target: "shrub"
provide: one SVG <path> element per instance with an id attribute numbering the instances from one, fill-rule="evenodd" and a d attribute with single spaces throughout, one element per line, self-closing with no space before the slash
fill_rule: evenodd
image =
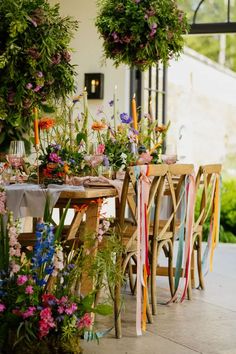
<path id="1" fill-rule="evenodd" d="M 231 180 L 222 182 L 221 195 L 221 205 L 220 228 L 220 234 L 219 236 L 220 242 L 227 243 L 236 243 L 236 180 Z M 203 240 L 205 241 L 207 240 L 210 228 L 210 220 L 208 219 L 203 228 Z M 200 194 L 197 197 L 197 210 L 200 205 Z"/>

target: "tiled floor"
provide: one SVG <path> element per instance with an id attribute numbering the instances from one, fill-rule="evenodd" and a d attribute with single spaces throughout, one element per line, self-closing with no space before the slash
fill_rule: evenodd
<path id="1" fill-rule="evenodd" d="M 205 280 L 206 284 L 206 291 L 193 290 L 193 301 L 186 301 L 181 304 L 172 304 L 167 306 L 159 304 L 158 309 L 158 314 L 154 319 L 154 323 L 147 326 L 147 330 L 142 337 L 137 337 L 135 333 L 135 298 L 129 294 L 125 295 L 123 330 L 123 338 L 119 340 L 114 338 L 114 330 L 108 335 L 100 340 L 100 344 L 92 343 L 82 343 L 84 350 L 84 354 L 192 354 L 196 353 L 213 354 L 236 354 L 236 245 L 227 245 L 221 244 L 217 249 L 215 253 L 213 273 L 208 274 Z M 158 278 L 158 302 L 166 301 L 169 295 L 166 278 Z M 112 327 L 112 319 L 107 319 L 99 326 Z"/>

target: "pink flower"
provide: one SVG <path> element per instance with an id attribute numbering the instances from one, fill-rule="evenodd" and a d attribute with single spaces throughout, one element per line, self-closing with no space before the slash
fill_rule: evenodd
<path id="1" fill-rule="evenodd" d="M 81 329 L 85 327 L 87 328 L 92 325 L 92 319 L 90 315 L 91 314 L 86 313 L 82 318 L 77 321 L 77 326 L 80 330 Z"/>
<path id="2" fill-rule="evenodd" d="M 25 319 L 29 317 L 32 317 L 34 315 L 34 311 L 37 309 L 33 306 L 31 307 L 29 307 L 26 311 L 22 313 L 22 317 Z"/>
<path id="3" fill-rule="evenodd" d="M 99 155 L 104 153 L 105 149 L 105 145 L 103 144 L 99 144 L 97 148 L 97 154 L 99 154 Z"/>
<path id="4" fill-rule="evenodd" d="M 64 306 L 58 306 L 58 309 L 57 310 L 59 314 L 63 314 L 65 310 Z"/>
<path id="5" fill-rule="evenodd" d="M 66 307 L 65 313 L 68 315 L 72 315 L 77 309 L 77 305 L 74 303 L 72 303 L 67 309 Z"/>
<path id="6" fill-rule="evenodd" d="M 54 295 L 50 294 L 43 294 L 42 297 L 42 301 L 44 306 L 48 306 L 49 304 L 49 307 L 52 303 L 56 303 L 56 297 Z"/>
<path id="7" fill-rule="evenodd" d="M 20 267 L 17 263 L 16 264 L 14 260 L 13 263 L 12 261 L 10 265 L 11 269 L 11 274 L 15 274 L 19 272 L 20 271 Z"/>
<path id="8" fill-rule="evenodd" d="M 58 153 L 53 152 L 49 154 L 49 160 L 53 162 L 56 162 L 57 163 L 61 161 L 61 158 L 56 154 Z"/>
<path id="9" fill-rule="evenodd" d="M 7 308 L 6 307 L 4 304 L 0 303 L 0 312 L 5 312 L 3 311 Z"/>
<path id="10" fill-rule="evenodd" d="M 138 165 L 149 164 L 153 158 L 150 154 L 149 152 L 145 152 L 147 153 L 142 153 L 139 157 L 137 163 Z"/>
<path id="11" fill-rule="evenodd" d="M 17 285 L 23 285 L 28 279 L 29 278 L 25 275 L 18 275 L 17 281 Z"/>
<path id="12" fill-rule="evenodd" d="M 45 336 L 49 333 L 50 329 L 55 327 L 55 323 L 53 318 L 52 315 L 51 309 L 48 307 L 40 311 L 40 316 L 41 320 L 39 322 L 39 337 L 40 339 Z"/>
<path id="13" fill-rule="evenodd" d="M 66 296 L 62 296 L 64 297 L 60 297 L 62 298 L 58 300 L 58 303 L 61 304 L 66 304 L 68 301 L 68 297 Z"/>
<path id="14" fill-rule="evenodd" d="M 34 290 L 32 285 L 28 285 L 25 290 L 26 295 L 27 294 L 31 294 L 30 295 L 34 293 Z"/>
<path id="15" fill-rule="evenodd" d="M 4 191 L 0 191 L 0 214 L 5 214 L 6 212 L 6 207 L 5 209 L 6 203 L 6 192 Z"/>

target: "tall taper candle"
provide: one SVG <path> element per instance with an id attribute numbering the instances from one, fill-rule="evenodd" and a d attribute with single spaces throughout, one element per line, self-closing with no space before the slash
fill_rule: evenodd
<path id="1" fill-rule="evenodd" d="M 132 100 L 132 112 L 133 124 L 133 128 L 138 131 L 138 126 L 137 111 L 136 102 L 135 95 L 134 93 Z"/>
<path id="2" fill-rule="evenodd" d="M 35 145 L 36 149 L 39 145 L 39 133 L 38 118 L 38 110 L 35 106 L 34 111 L 34 131 Z"/>

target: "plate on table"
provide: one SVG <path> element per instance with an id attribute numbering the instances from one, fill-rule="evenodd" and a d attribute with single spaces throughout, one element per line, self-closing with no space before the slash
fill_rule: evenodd
<path id="1" fill-rule="evenodd" d="M 105 188 L 109 187 L 110 188 L 114 188 L 110 183 L 106 182 L 92 181 L 91 181 L 84 183 L 85 188 L 86 187 L 97 188 Z"/>

